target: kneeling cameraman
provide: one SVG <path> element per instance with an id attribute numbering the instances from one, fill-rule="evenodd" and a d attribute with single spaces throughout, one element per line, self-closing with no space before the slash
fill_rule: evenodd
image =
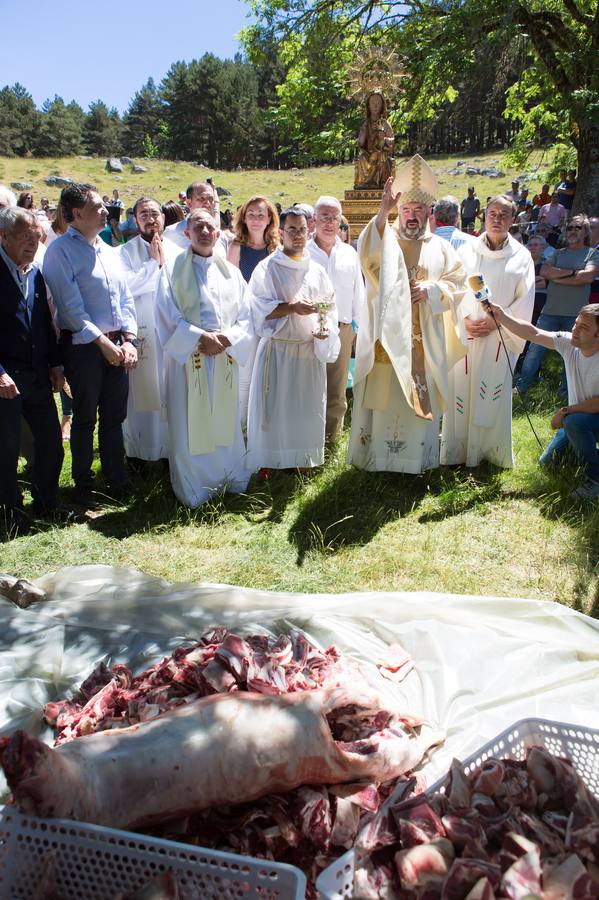
<path id="1" fill-rule="evenodd" d="M 552 417 L 551 426 L 558 431 L 539 459 L 541 465 L 557 465 L 562 459 L 569 446 L 586 470 L 587 480 L 571 493 L 574 498 L 590 499 L 599 497 L 599 456 L 597 445 L 599 438 L 599 302 L 582 307 L 570 332 L 563 331 L 551 332 L 544 331 L 527 322 L 513 318 L 507 311 L 489 301 L 488 306 L 497 322 L 511 332 L 522 338 L 550 349 L 555 349 L 564 359 L 568 385 L 568 405 L 557 410 Z"/>

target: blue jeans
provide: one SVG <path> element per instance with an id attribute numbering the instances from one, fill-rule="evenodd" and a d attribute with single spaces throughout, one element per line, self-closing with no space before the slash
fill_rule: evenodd
<path id="1" fill-rule="evenodd" d="M 531 343 L 525 355 L 516 385 L 520 392 L 525 393 L 537 378 L 542 361 L 547 348 L 535 343 Z M 541 312 L 535 326 L 541 330 L 550 332 L 565 331 L 571 331 L 577 316 L 565 316 L 551 315 Z M 564 373 L 560 390 L 567 387 Z"/>
<path id="2" fill-rule="evenodd" d="M 565 417 L 562 428 L 557 431 L 553 439 L 543 452 L 539 460 L 541 466 L 550 466 L 560 464 L 568 448 L 573 450 L 580 463 L 586 467 L 588 477 L 595 481 L 599 481 L 599 453 L 596 445 L 599 440 L 599 413 L 573 413 Z"/>

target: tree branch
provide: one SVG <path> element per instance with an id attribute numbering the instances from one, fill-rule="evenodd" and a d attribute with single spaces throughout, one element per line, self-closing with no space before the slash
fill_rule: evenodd
<path id="1" fill-rule="evenodd" d="M 538 14 L 531 13 L 523 6 L 518 3 L 517 12 L 517 21 L 527 28 L 528 36 L 539 56 L 540 60 L 548 70 L 554 83 L 566 99 L 577 86 L 571 80 L 568 74 L 559 60 L 555 50 L 556 36 L 559 32 L 551 21 L 551 13 L 549 20 L 546 13 Z"/>
<path id="2" fill-rule="evenodd" d="M 587 26 L 592 19 L 592 17 L 585 14 L 580 10 L 576 4 L 575 0 L 563 0 L 564 5 L 572 17 L 581 24 Z"/>

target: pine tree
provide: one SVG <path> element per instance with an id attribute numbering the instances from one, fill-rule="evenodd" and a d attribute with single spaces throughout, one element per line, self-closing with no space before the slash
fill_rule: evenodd
<path id="1" fill-rule="evenodd" d="M 55 96 L 54 101 L 46 100 L 42 106 L 42 111 L 39 128 L 35 139 L 34 152 L 36 156 L 65 156 L 82 153 L 83 148 L 83 130 L 85 119 L 85 114 L 82 108 L 73 101 L 66 105 L 61 97 Z"/>
<path id="2" fill-rule="evenodd" d="M 88 153 L 103 156 L 119 155 L 121 151 L 121 121 L 117 109 L 109 109 L 103 101 L 99 100 L 90 104 L 83 131 L 85 147 Z"/>
<path id="3" fill-rule="evenodd" d="M 5 86 L 0 92 L 0 155 L 13 156 L 23 156 L 33 148 L 36 133 L 40 117 L 31 96 L 21 84 L 16 83 L 13 87 Z"/>
<path id="4" fill-rule="evenodd" d="M 161 125 L 163 106 L 160 95 L 152 77 L 134 96 L 123 119 L 123 147 L 128 155 L 144 155 L 147 144 L 146 139 L 150 140 L 151 144 L 158 153 L 167 148 L 162 147 Z"/>

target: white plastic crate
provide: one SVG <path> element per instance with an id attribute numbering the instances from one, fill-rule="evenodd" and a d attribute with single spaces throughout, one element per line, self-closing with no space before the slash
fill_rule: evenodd
<path id="1" fill-rule="evenodd" d="M 477 771 L 488 758 L 492 757 L 525 760 L 527 748 L 540 745 L 555 755 L 569 758 L 578 773 L 592 792 L 599 797 L 599 730 L 542 719 L 524 719 L 514 724 L 471 755 L 463 763 L 463 770 L 467 774 Z M 353 880 L 355 864 L 355 852 L 352 848 L 321 873 L 316 883 L 322 900 L 340 900 L 353 897 Z M 427 790 L 427 794 L 444 791 L 449 775 L 445 775 Z M 393 794 L 385 805 L 393 803 Z"/>
<path id="2" fill-rule="evenodd" d="M 162 873 L 170 870 L 176 875 L 181 897 L 190 900 L 304 900 L 307 881 L 303 873 L 293 866 L 211 850 L 123 831 L 66 820 L 41 818 L 22 814 L 12 807 L 0 807 L 0 897 L 4 900 L 29 900 L 40 895 L 37 890 L 43 870 L 49 867 L 56 884 L 50 885 L 63 900 L 111 900 L 145 886 Z"/>

